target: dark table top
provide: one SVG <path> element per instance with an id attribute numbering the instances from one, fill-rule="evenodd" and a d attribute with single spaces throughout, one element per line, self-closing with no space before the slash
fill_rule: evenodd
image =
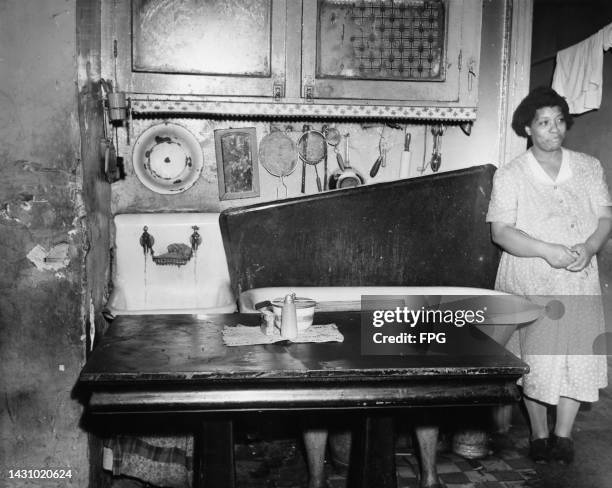
<path id="1" fill-rule="evenodd" d="M 354 408 L 432 404 L 457 404 L 490 403 L 517 398 L 515 380 L 527 371 L 527 365 L 476 329 L 452 327 L 445 329 L 448 337 L 446 345 L 406 346 L 406 354 L 380 356 L 362 355 L 361 350 L 361 316 L 359 312 L 328 312 L 315 314 L 314 324 L 335 323 L 345 339 L 343 343 L 287 343 L 230 347 L 223 345 L 222 328 L 238 324 L 259 326 L 259 314 L 222 314 L 199 318 L 194 315 L 150 315 L 117 317 L 90 357 L 80 375 L 78 388 L 91 396 L 87 399 L 90 409 L 103 411 L 156 409 L 187 410 L 254 410 L 284 408 Z"/>

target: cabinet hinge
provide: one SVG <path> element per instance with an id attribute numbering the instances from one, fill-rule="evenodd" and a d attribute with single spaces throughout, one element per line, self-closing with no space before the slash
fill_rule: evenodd
<path id="1" fill-rule="evenodd" d="M 284 81 L 275 81 L 273 84 L 273 97 L 275 102 L 280 102 L 283 97 L 284 99 L 285 93 L 285 85 Z"/>

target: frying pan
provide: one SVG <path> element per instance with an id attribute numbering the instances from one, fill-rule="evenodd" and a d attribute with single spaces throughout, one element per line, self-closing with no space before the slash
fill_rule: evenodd
<path id="1" fill-rule="evenodd" d="M 350 137 L 348 133 L 345 137 L 345 153 L 346 159 L 343 160 L 340 154 L 338 152 L 338 163 L 341 169 L 334 171 L 330 178 L 329 185 L 329 189 L 336 189 L 353 187 L 361 185 L 365 183 L 364 177 L 355 169 L 350 165 L 349 144 L 348 138 Z"/>

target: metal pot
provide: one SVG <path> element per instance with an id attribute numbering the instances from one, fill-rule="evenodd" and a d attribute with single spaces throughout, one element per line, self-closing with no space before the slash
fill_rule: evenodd
<path id="1" fill-rule="evenodd" d="M 346 144 L 345 149 L 345 153 L 346 159 L 342 159 L 341 155 L 337 152 L 337 157 L 340 168 L 333 172 L 329 181 L 329 188 L 332 189 L 348 188 L 363 185 L 365 181 L 364 177 L 355 169 L 350 164 L 348 133 L 345 139 Z"/>

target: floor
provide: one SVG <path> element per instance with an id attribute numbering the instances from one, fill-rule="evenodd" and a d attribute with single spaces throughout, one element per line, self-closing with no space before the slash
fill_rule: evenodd
<path id="1" fill-rule="evenodd" d="M 438 471 L 446 488 L 612 488 L 612 386 L 601 391 L 600 402 L 583 406 L 576 419 L 574 434 L 576 449 L 576 460 L 571 466 L 564 466 L 556 463 L 544 464 L 535 464 L 527 458 L 528 436 L 528 427 L 519 408 L 515 408 L 512 426 L 508 436 L 496 451 L 481 459 L 475 460 L 466 459 L 452 452 L 452 431 L 443 435 L 439 445 Z M 237 429 L 236 464 L 237 488 L 304 488 L 307 482 L 307 472 L 295 420 L 290 422 L 288 427 L 279 419 L 262 417 L 254 424 L 250 422 Z M 400 433 L 397 444 L 396 457 L 398 488 L 413 488 L 419 486 L 416 474 L 417 461 L 408 434 Z M 330 488 L 343 488 L 346 483 L 346 471 L 328 461 L 326 468 Z M 113 488 L 138 488 L 146 486 L 133 480 L 117 480 L 113 484 Z M 612 380 L 612 357 L 608 357 L 609 376 Z"/>

